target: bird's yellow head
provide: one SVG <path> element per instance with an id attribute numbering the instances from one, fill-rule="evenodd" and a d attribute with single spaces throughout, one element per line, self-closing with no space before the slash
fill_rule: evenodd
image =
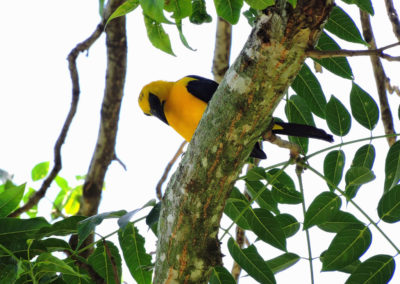
<path id="1" fill-rule="evenodd" d="M 166 120 L 163 108 L 165 103 L 168 99 L 170 90 L 174 82 L 160 81 L 154 81 L 144 86 L 141 91 L 138 100 L 139 105 L 143 112 L 147 115 L 153 115 L 157 117 L 163 121 L 168 124 L 167 120 Z"/>

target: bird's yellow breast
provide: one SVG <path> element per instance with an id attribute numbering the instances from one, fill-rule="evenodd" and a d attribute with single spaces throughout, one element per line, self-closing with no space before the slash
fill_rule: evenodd
<path id="1" fill-rule="evenodd" d="M 188 82 L 195 79 L 186 77 L 175 83 L 170 91 L 168 100 L 165 102 L 164 111 L 165 115 L 170 126 L 174 129 L 189 142 L 190 141 L 207 106 L 206 103 L 189 93 L 186 87 Z"/>

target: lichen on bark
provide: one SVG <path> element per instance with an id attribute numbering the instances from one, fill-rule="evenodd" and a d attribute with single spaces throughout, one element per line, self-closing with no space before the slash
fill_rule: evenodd
<path id="1" fill-rule="evenodd" d="M 220 250 L 220 242 L 217 237 L 219 226 L 225 203 L 241 170 L 255 143 L 269 126 L 273 112 L 302 66 L 305 59 L 305 51 L 315 45 L 323 26 L 333 5 L 332 1 L 313 0 L 315 1 L 298 1 L 295 9 L 288 5 L 282 7 L 281 0 L 276 6 L 268 8 L 262 12 L 239 56 L 228 70 L 218 89 L 210 102 L 181 162 L 177 170 L 169 182 L 163 202 L 159 223 L 156 265 L 154 283 L 207 283 L 212 267 L 222 263 L 222 256 Z"/>

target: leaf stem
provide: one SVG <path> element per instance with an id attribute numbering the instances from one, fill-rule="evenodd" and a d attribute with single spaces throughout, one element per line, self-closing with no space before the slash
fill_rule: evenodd
<path id="1" fill-rule="evenodd" d="M 306 229 L 305 229 L 307 244 L 308 253 L 309 257 L 308 258 L 310 269 L 310 271 L 311 283 L 314 284 L 314 279 L 313 266 L 312 262 L 313 262 L 310 237 L 308 228 Z M 303 197 L 302 199 L 302 203 L 303 217 L 305 218 L 306 213 L 305 198 L 303 185 L 302 176 L 302 167 L 298 166 L 296 168 L 296 174 L 298 179 L 300 190 L 301 193 Z"/>

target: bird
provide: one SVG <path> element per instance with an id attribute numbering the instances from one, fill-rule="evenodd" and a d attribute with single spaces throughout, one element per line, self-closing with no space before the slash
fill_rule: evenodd
<path id="1" fill-rule="evenodd" d="M 195 75 L 190 75 L 184 77 L 177 81 L 166 81 L 160 80 L 151 82 L 143 87 L 140 93 L 138 100 L 139 105 L 145 115 L 154 116 L 173 128 L 177 132 L 189 143 L 208 104 L 218 87 L 218 83 L 212 80 Z M 275 134 L 282 134 L 292 136 L 321 139 L 329 142 L 333 142 L 333 136 L 320 129 L 313 126 L 295 123 L 282 122 L 273 120 L 272 132 Z M 265 159 L 266 155 L 261 148 L 257 141 L 249 157 L 261 159 Z"/>

